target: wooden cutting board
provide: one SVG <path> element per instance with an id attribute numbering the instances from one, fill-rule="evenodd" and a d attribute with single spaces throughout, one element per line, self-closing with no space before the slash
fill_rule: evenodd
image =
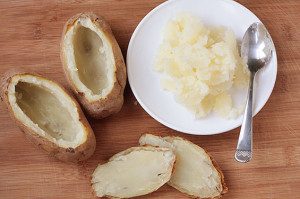
<path id="1" fill-rule="evenodd" d="M 102 163 L 114 154 L 129 147 L 137 145 L 139 137 L 144 132 L 155 132 L 161 135 L 180 135 L 203 147 L 213 155 L 223 170 L 229 191 L 224 197 L 229 199 L 300 198 L 300 57 L 300 0 L 240 0 L 238 1 L 256 14 L 264 23 L 270 32 L 274 40 L 278 56 L 278 73 L 275 88 L 268 102 L 258 115 L 254 119 L 254 156 L 251 162 L 246 164 L 237 163 L 234 158 L 234 153 L 239 133 L 239 128 L 226 133 L 210 136 L 196 136 L 179 133 L 164 126 L 153 119 L 137 103 L 128 84 L 125 91 L 125 103 L 122 109 L 118 114 L 102 120 L 89 119 L 97 139 L 97 148 L 94 155 L 88 161 L 78 164 L 69 164 L 61 162 L 36 149 L 24 136 L 7 115 L 5 108 L 1 105 L 0 112 L 0 198 L 12 199 L 23 198 L 68 198 L 77 199 L 93 198 L 89 178 L 98 163 Z M 141 19 L 152 9 L 164 1 L 162 0 L 100 0 L 48 1 L 21 0 L 17 1 L 0 1 L 0 74 L 12 67 L 26 68 L 37 71 L 66 85 L 59 56 L 59 45 L 62 28 L 67 19 L 77 13 L 85 11 L 93 11 L 104 16 L 111 25 L 114 33 L 125 56 L 129 40 L 135 28 Z M 139 198 L 144 199 L 172 198 L 183 199 L 188 197 L 166 185 L 155 192 Z"/>

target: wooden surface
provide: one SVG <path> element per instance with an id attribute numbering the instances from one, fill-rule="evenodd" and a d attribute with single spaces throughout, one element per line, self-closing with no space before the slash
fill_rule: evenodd
<path id="1" fill-rule="evenodd" d="M 161 135 L 180 135 L 203 147 L 213 155 L 223 170 L 229 191 L 223 199 L 300 198 L 300 54 L 300 1 L 296 0 L 239 0 L 239 2 L 251 10 L 263 21 L 273 37 L 278 55 L 278 75 L 274 90 L 268 102 L 258 115 L 254 119 L 254 156 L 251 162 L 246 164 L 237 163 L 234 158 L 234 154 L 239 132 L 239 128 L 223 134 L 210 136 L 195 136 L 178 133 L 162 125 L 150 117 L 140 106 L 135 104 L 136 100 L 128 84 L 125 93 L 125 103 L 120 113 L 111 117 L 101 120 L 89 120 L 97 138 L 97 147 L 93 156 L 84 163 L 76 164 L 66 164 L 55 159 L 38 150 L 26 140 L 24 136 L 10 119 L 4 107 L 0 107 L 0 198 L 12 199 L 23 198 L 92 198 L 89 178 L 98 163 L 103 162 L 116 153 L 129 147 L 137 145 L 140 134 L 148 131 L 155 132 Z M 163 0 L 106 0 L 84 1 L 79 0 L 71 1 L 6 1 L 0 0 L 0 74 L 12 67 L 22 67 L 37 71 L 66 85 L 59 56 L 59 43 L 63 26 L 68 18 L 79 12 L 88 11 L 93 11 L 104 16 L 111 25 L 117 39 L 125 56 L 129 40 L 135 28 L 141 19 L 153 8 L 163 2 Z M 165 185 L 156 192 L 140 198 L 146 199 L 171 198 L 183 199 L 187 197 L 169 186 Z"/>

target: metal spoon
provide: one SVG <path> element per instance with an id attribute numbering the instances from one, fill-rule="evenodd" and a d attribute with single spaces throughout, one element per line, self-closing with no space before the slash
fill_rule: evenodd
<path id="1" fill-rule="evenodd" d="M 263 24 L 259 23 L 253 23 L 247 30 L 244 36 L 242 41 L 241 52 L 242 57 L 246 57 L 249 70 L 250 70 L 250 79 L 248 91 L 248 97 L 246 105 L 245 112 L 241 129 L 237 146 L 235 153 L 235 159 L 240 162 L 244 162 L 245 163 L 250 161 L 252 157 L 252 142 L 253 138 L 252 133 L 252 115 L 253 93 L 253 87 L 255 75 L 257 71 L 263 67 L 268 64 L 272 56 L 272 52 L 274 49 L 274 45 L 269 33 L 266 29 Z"/>

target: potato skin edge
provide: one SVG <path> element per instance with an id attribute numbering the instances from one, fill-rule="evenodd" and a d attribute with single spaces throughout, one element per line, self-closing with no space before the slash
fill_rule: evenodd
<path id="1" fill-rule="evenodd" d="M 123 105 L 124 101 L 124 91 L 126 84 L 126 79 L 127 77 L 126 72 L 126 68 L 122 53 L 120 48 L 113 34 L 109 24 L 107 22 L 103 17 L 92 12 L 87 12 L 83 13 L 80 13 L 70 18 L 66 23 L 63 30 L 62 35 L 60 46 L 60 56 L 62 64 L 63 69 L 69 85 L 86 112 L 90 116 L 94 118 L 99 119 L 107 117 L 120 111 Z M 83 92 L 77 92 L 76 86 L 73 82 L 67 69 L 68 66 L 63 54 L 64 40 L 66 34 L 70 26 L 73 26 L 78 19 L 79 18 L 90 18 L 93 23 L 103 32 L 110 42 L 112 47 L 116 68 L 115 74 L 116 79 L 112 90 L 107 96 L 96 101 L 88 101 Z"/>
<path id="2" fill-rule="evenodd" d="M 5 73 L 1 79 L 0 88 L 1 99 L 2 99 L 12 120 L 13 120 L 24 134 L 27 139 L 32 143 L 39 148 L 43 150 L 48 154 L 62 161 L 67 162 L 74 162 L 74 163 L 85 160 L 92 156 L 95 150 L 96 146 L 96 141 L 94 133 L 80 107 L 76 100 L 73 97 L 62 85 L 57 82 L 47 78 L 45 78 L 37 73 L 33 72 L 29 72 L 22 69 L 11 69 Z M 28 75 L 37 76 L 57 84 L 70 98 L 76 105 L 77 110 L 79 115 L 79 120 L 84 126 L 87 133 L 87 138 L 85 142 L 75 148 L 64 148 L 57 145 L 46 138 L 43 137 L 34 132 L 33 130 L 26 126 L 20 121 L 16 118 L 8 100 L 8 87 L 10 83 L 11 78 L 16 75 Z"/>

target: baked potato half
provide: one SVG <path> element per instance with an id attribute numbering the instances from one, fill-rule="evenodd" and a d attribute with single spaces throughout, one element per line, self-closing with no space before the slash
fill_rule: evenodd
<path id="1" fill-rule="evenodd" d="M 126 83 L 126 69 L 122 53 L 109 25 L 104 19 L 104 18 L 91 12 L 76 14 L 66 22 L 62 35 L 61 46 L 61 59 L 64 72 L 73 91 L 87 113 L 89 115 L 94 118 L 103 118 L 118 112 L 121 108 L 124 100 L 123 97 L 124 90 Z"/>
<path id="2" fill-rule="evenodd" d="M 24 133 L 28 140 L 51 155 L 62 161 L 76 162 L 84 160 L 90 157 L 94 152 L 96 143 L 94 134 L 79 105 L 69 93 L 59 84 L 51 80 L 45 78 L 37 74 L 14 69 L 7 72 L 1 79 L 1 99 L 6 105 L 11 117 Z"/>
<path id="3" fill-rule="evenodd" d="M 206 199 L 213 199 L 220 198 L 223 194 L 227 192 L 228 190 L 224 181 L 224 176 L 222 172 L 218 166 L 216 162 L 205 150 L 189 141 L 184 139 L 180 137 L 176 137 L 172 136 L 162 137 L 151 134 L 143 134 L 138 142 L 142 145 L 149 145 L 163 147 L 167 147 L 173 150 L 177 157 L 177 161 L 175 165 L 175 169 L 174 173 L 172 177 L 168 183 L 169 185 L 186 194 L 193 198 Z"/>
<path id="4" fill-rule="evenodd" d="M 171 149 L 151 146 L 141 146 L 137 147 L 133 147 L 119 153 L 110 158 L 108 162 L 104 164 L 101 164 L 97 167 L 92 176 L 92 186 L 94 195 L 98 197 L 119 198 L 129 198 L 148 194 L 156 190 L 167 182 L 171 178 L 176 157 L 174 153 Z"/>

